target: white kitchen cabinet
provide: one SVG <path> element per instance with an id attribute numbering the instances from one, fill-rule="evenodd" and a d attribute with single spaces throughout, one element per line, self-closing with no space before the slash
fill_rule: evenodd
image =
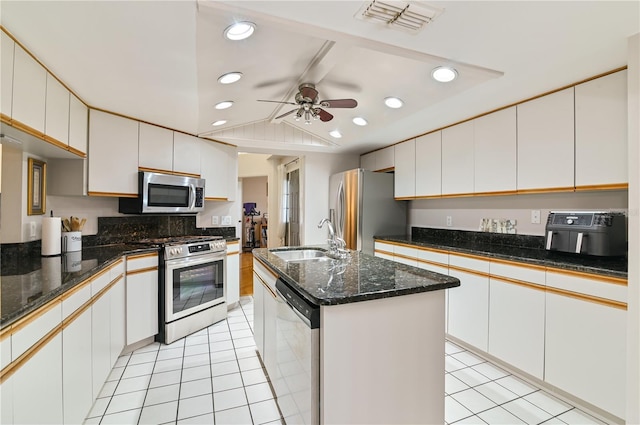
<path id="1" fill-rule="evenodd" d="M 256 346 L 256 350 L 264 360 L 264 302 L 265 294 L 266 290 L 254 268 L 253 276 L 253 313 L 254 317 L 253 322 L 253 334 Z M 255 260 L 254 262 L 254 266 L 255 268 Z"/>
<path id="2" fill-rule="evenodd" d="M 415 153 L 415 195 L 418 197 L 438 196 L 442 194 L 442 131 L 438 131 L 416 138 Z"/>
<path id="3" fill-rule="evenodd" d="M 228 177 L 229 158 L 223 144 L 202 140 L 200 149 L 201 153 L 199 159 L 201 175 L 205 180 L 205 200 L 226 200 L 227 198 L 229 185 L 227 181 Z"/>
<path id="4" fill-rule="evenodd" d="M 576 188 L 606 185 L 618 185 L 628 183 L 628 163 L 627 158 L 628 152 L 627 117 L 627 71 L 624 70 L 575 86 L 575 184 Z"/>
<path id="5" fill-rule="evenodd" d="M 125 279 L 123 274 L 112 287 L 110 290 L 110 348 L 110 363 L 113 366 L 124 349 L 126 342 L 126 302 Z"/>
<path id="6" fill-rule="evenodd" d="M 126 265 L 126 345 L 130 345 L 158 334 L 158 254 L 154 252 L 127 256 Z"/>
<path id="7" fill-rule="evenodd" d="M 453 336 L 483 351 L 487 351 L 488 341 L 489 297 L 489 262 L 487 261 L 449 254 L 449 275 L 458 278 L 461 284 L 458 288 L 451 288 L 448 295 L 448 333 Z"/>
<path id="8" fill-rule="evenodd" d="M 57 142 L 56 144 L 64 148 L 68 147 L 69 139 L 69 100 L 70 95 L 68 90 L 56 79 L 50 73 L 46 73 L 45 127 L 44 132 L 48 140 L 53 139 Z"/>
<path id="9" fill-rule="evenodd" d="M 89 114 L 88 107 L 72 94 L 70 94 L 69 105 L 69 145 L 70 151 L 80 155 L 81 156 L 86 156 L 88 140 L 88 126 Z"/>
<path id="10" fill-rule="evenodd" d="M 99 287 L 107 287 L 109 283 L 109 273 L 104 273 L 92 282 L 92 296 L 96 297 L 97 294 L 101 294 L 97 300 L 92 304 L 91 311 L 91 342 L 92 364 L 92 395 L 93 399 L 97 398 L 101 389 L 109 374 L 112 368 L 111 359 L 111 339 L 110 335 L 111 325 L 110 326 L 111 312 L 110 297 L 108 291 L 103 292 L 97 291 Z"/>
<path id="11" fill-rule="evenodd" d="M 173 172 L 180 173 L 196 176 L 201 176 L 201 170 L 200 158 L 201 152 L 201 139 L 176 131 L 174 133 L 173 156 Z"/>
<path id="12" fill-rule="evenodd" d="M 545 309 L 545 273 L 544 268 L 536 268 L 520 267 L 497 262 L 491 262 L 490 294 L 489 311 L 489 328 L 488 353 L 540 379 L 544 378 Z"/>
<path id="13" fill-rule="evenodd" d="M 403 142 L 394 146 L 394 150 L 395 162 L 399 165 L 395 168 L 394 185 L 394 197 L 399 198 L 414 197 L 416 193 L 416 156 L 415 139 Z"/>
<path id="14" fill-rule="evenodd" d="M 479 193 L 508 192 L 514 192 L 517 188 L 516 180 L 517 146 L 516 107 L 514 106 L 474 119 L 474 192 Z"/>
<path id="15" fill-rule="evenodd" d="M 83 422 L 91 408 L 93 403 L 92 378 L 92 361 L 91 348 L 92 315 L 91 308 L 88 308 L 65 327 L 62 333 L 62 359 L 63 381 L 63 411 L 65 424 L 78 424 Z"/>
<path id="16" fill-rule="evenodd" d="M 463 194 L 471 194 L 474 190 L 474 121 L 468 121 L 442 130 L 442 195 Z"/>
<path id="17" fill-rule="evenodd" d="M 226 299 L 227 307 L 230 308 L 239 302 L 240 297 L 239 270 L 239 241 L 232 241 L 227 243 L 227 255 L 226 260 L 227 264 L 226 295 Z"/>
<path id="18" fill-rule="evenodd" d="M 12 399 L 13 403 L 13 424 L 63 424 L 63 401 L 62 397 L 63 391 L 62 366 L 62 336 L 59 332 L 52 338 L 13 374 L 11 378 L 13 389 Z"/>
<path id="19" fill-rule="evenodd" d="M 360 156 L 360 168 L 365 169 L 363 170 L 375 171 L 376 169 L 376 152 L 371 152 Z"/>
<path id="20" fill-rule="evenodd" d="M 381 172 L 385 172 L 392 171 L 395 166 L 395 151 L 394 146 L 388 146 L 388 147 L 360 156 L 360 168 L 367 170 Z"/>
<path id="21" fill-rule="evenodd" d="M 15 45 L 13 83 L 12 112 L 12 119 L 35 130 L 38 134 L 43 134 L 45 129 L 45 101 L 46 95 L 47 73 L 45 69 L 23 49 L 19 45 Z"/>
<path id="22" fill-rule="evenodd" d="M 601 280 L 570 276 L 549 271 L 547 275 L 547 285 L 558 290 L 549 290 L 546 295 L 545 381 L 569 393 L 621 418 L 625 418 L 626 382 L 626 285 Z M 579 294 L 597 298 L 588 298 Z"/>
<path id="23" fill-rule="evenodd" d="M 275 285 L 277 278 L 264 266 L 255 259 L 253 265 L 254 279 L 253 277 L 254 291 L 254 337 L 256 345 L 271 381 L 277 380 L 278 375 L 276 359 L 277 348 L 276 341 L 276 318 L 277 308 L 275 290 Z"/>
<path id="24" fill-rule="evenodd" d="M 394 261 L 403 264 L 412 266 L 417 267 L 418 263 L 417 256 L 417 249 L 411 247 L 400 245 L 394 245 Z"/>
<path id="25" fill-rule="evenodd" d="M 90 110 L 89 133 L 88 172 L 88 189 L 89 195 L 102 196 L 122 196 L 137 197 L 138 191 L 138 122 L 130 119 L 92 109 Z M 113 168 L 117 163 L 117 173 Z"/>
<path id="26" fill-rule="evenodd" d="M 3 94 L 0 97 L 0 113 L 7 118 L 11 118 L 12 114 L 13 80 L 15 43 L 4 31 L 0 31 L 0 92 Z"/>
<path id="27" fill-rule="evenodd" d="M 536 190 L 540 189 L 571 190 L 574 186 L 574 88 L 570 88 L 554 93 L 517 105 L 517 190 Z"/>
<path id="28" fill-rule="evenodd" d="M 169 172 L 173 171 L 173 155 L 174 131 L 161 127 L 145 123 L 139 123 L 139 156 L 138 165 L 139 167 L 161 172 Z"/>
<path id="29" fill-rule="evenodd" d="M 378 241 L 374 241 L 374 256 L 385 259 L 393 261 L 394 259 L 394 245 Z"/>
<path id="30" fill-rule="evenodd" d="M 226 194 L 227 201 L 235 201 L 237 197 L 238 185 L 238 150 L 236 146 L 226 145 L 225 144 L 224 148 L 226 152 L 227 160 L 226 169 L 227 167 L 227 180 L 226 178 L 227 196 Z"/>

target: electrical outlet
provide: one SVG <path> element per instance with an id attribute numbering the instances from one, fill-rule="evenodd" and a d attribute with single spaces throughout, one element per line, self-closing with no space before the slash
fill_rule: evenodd
<path id="1" fill-rule="evenodd" d="M 449 227 L 453 226 L 452 225 L 452 216 L 446 216 L 446 225 Z"/>
<path id="2" fill-rule="evenodd" d="M 218 225 L 219 223 L 219 217 L 215 215 L 211 217 L 211 224 L 214 225 Z"/>
<path id="3" fill-rule="evenodd" d="M 540 210 L 531 210 L 531 223 L 534 224 L 540 224 L 541 222 L 540 214 Z"/>
<path id="4" fill-rule="evenodd" d="M 34 222 L 29 222 L 28 225 L 29 233 L 29 237 L 36 237 L 36 223 Z"/>
<path id="5" fill-rule="evenodd" d="M 222 216 L 222 225 L 231 225 L 231 216 Z"/>

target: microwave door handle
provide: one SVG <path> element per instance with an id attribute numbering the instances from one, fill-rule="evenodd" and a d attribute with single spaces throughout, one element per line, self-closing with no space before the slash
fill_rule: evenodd
<path id="1" fill-rule="evenodd" d="M 190 191 L 190 196 L 189 209 L 192 210 L 195 208 L 196 196 L 196 191 L 194 183 L 189 185 Z"/>

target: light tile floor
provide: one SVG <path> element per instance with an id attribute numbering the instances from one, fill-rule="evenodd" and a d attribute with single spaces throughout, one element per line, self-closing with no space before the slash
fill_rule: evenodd
<path id="1" fill-rule="evenodd" d="M 228 319 L 169 345 L 154 343 L 119 358 L 86 420 L 87 424 L 281 424 L 281 417 L 265 373 L 257 356 L 253 333 L 253 301 L 251 297 L 243 297 L 238 308 L 229 311 Z M 521 380 L 502 369 L 447 340 L 445 363 L 445 422 L 451 424 L 540 424 L 599 424 L 603 423 L 584 412 Z"/>

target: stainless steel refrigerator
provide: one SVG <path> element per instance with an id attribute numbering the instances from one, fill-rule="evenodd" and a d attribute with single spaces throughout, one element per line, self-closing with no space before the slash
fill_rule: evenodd
<path id="1" fill-rule="evenodd" d="M 347 248 L 373 255 L 374 247 L 373 236 L 406 235 L 407 211 L 406 201 L 395 201 L 394 196 L 394 174 L 378 173 L 360 169 L 354 169 L 330 176 L 330 197 L 329 202 L 330 218 L 336 230 L 337 235 L 345 240 Z"/>

